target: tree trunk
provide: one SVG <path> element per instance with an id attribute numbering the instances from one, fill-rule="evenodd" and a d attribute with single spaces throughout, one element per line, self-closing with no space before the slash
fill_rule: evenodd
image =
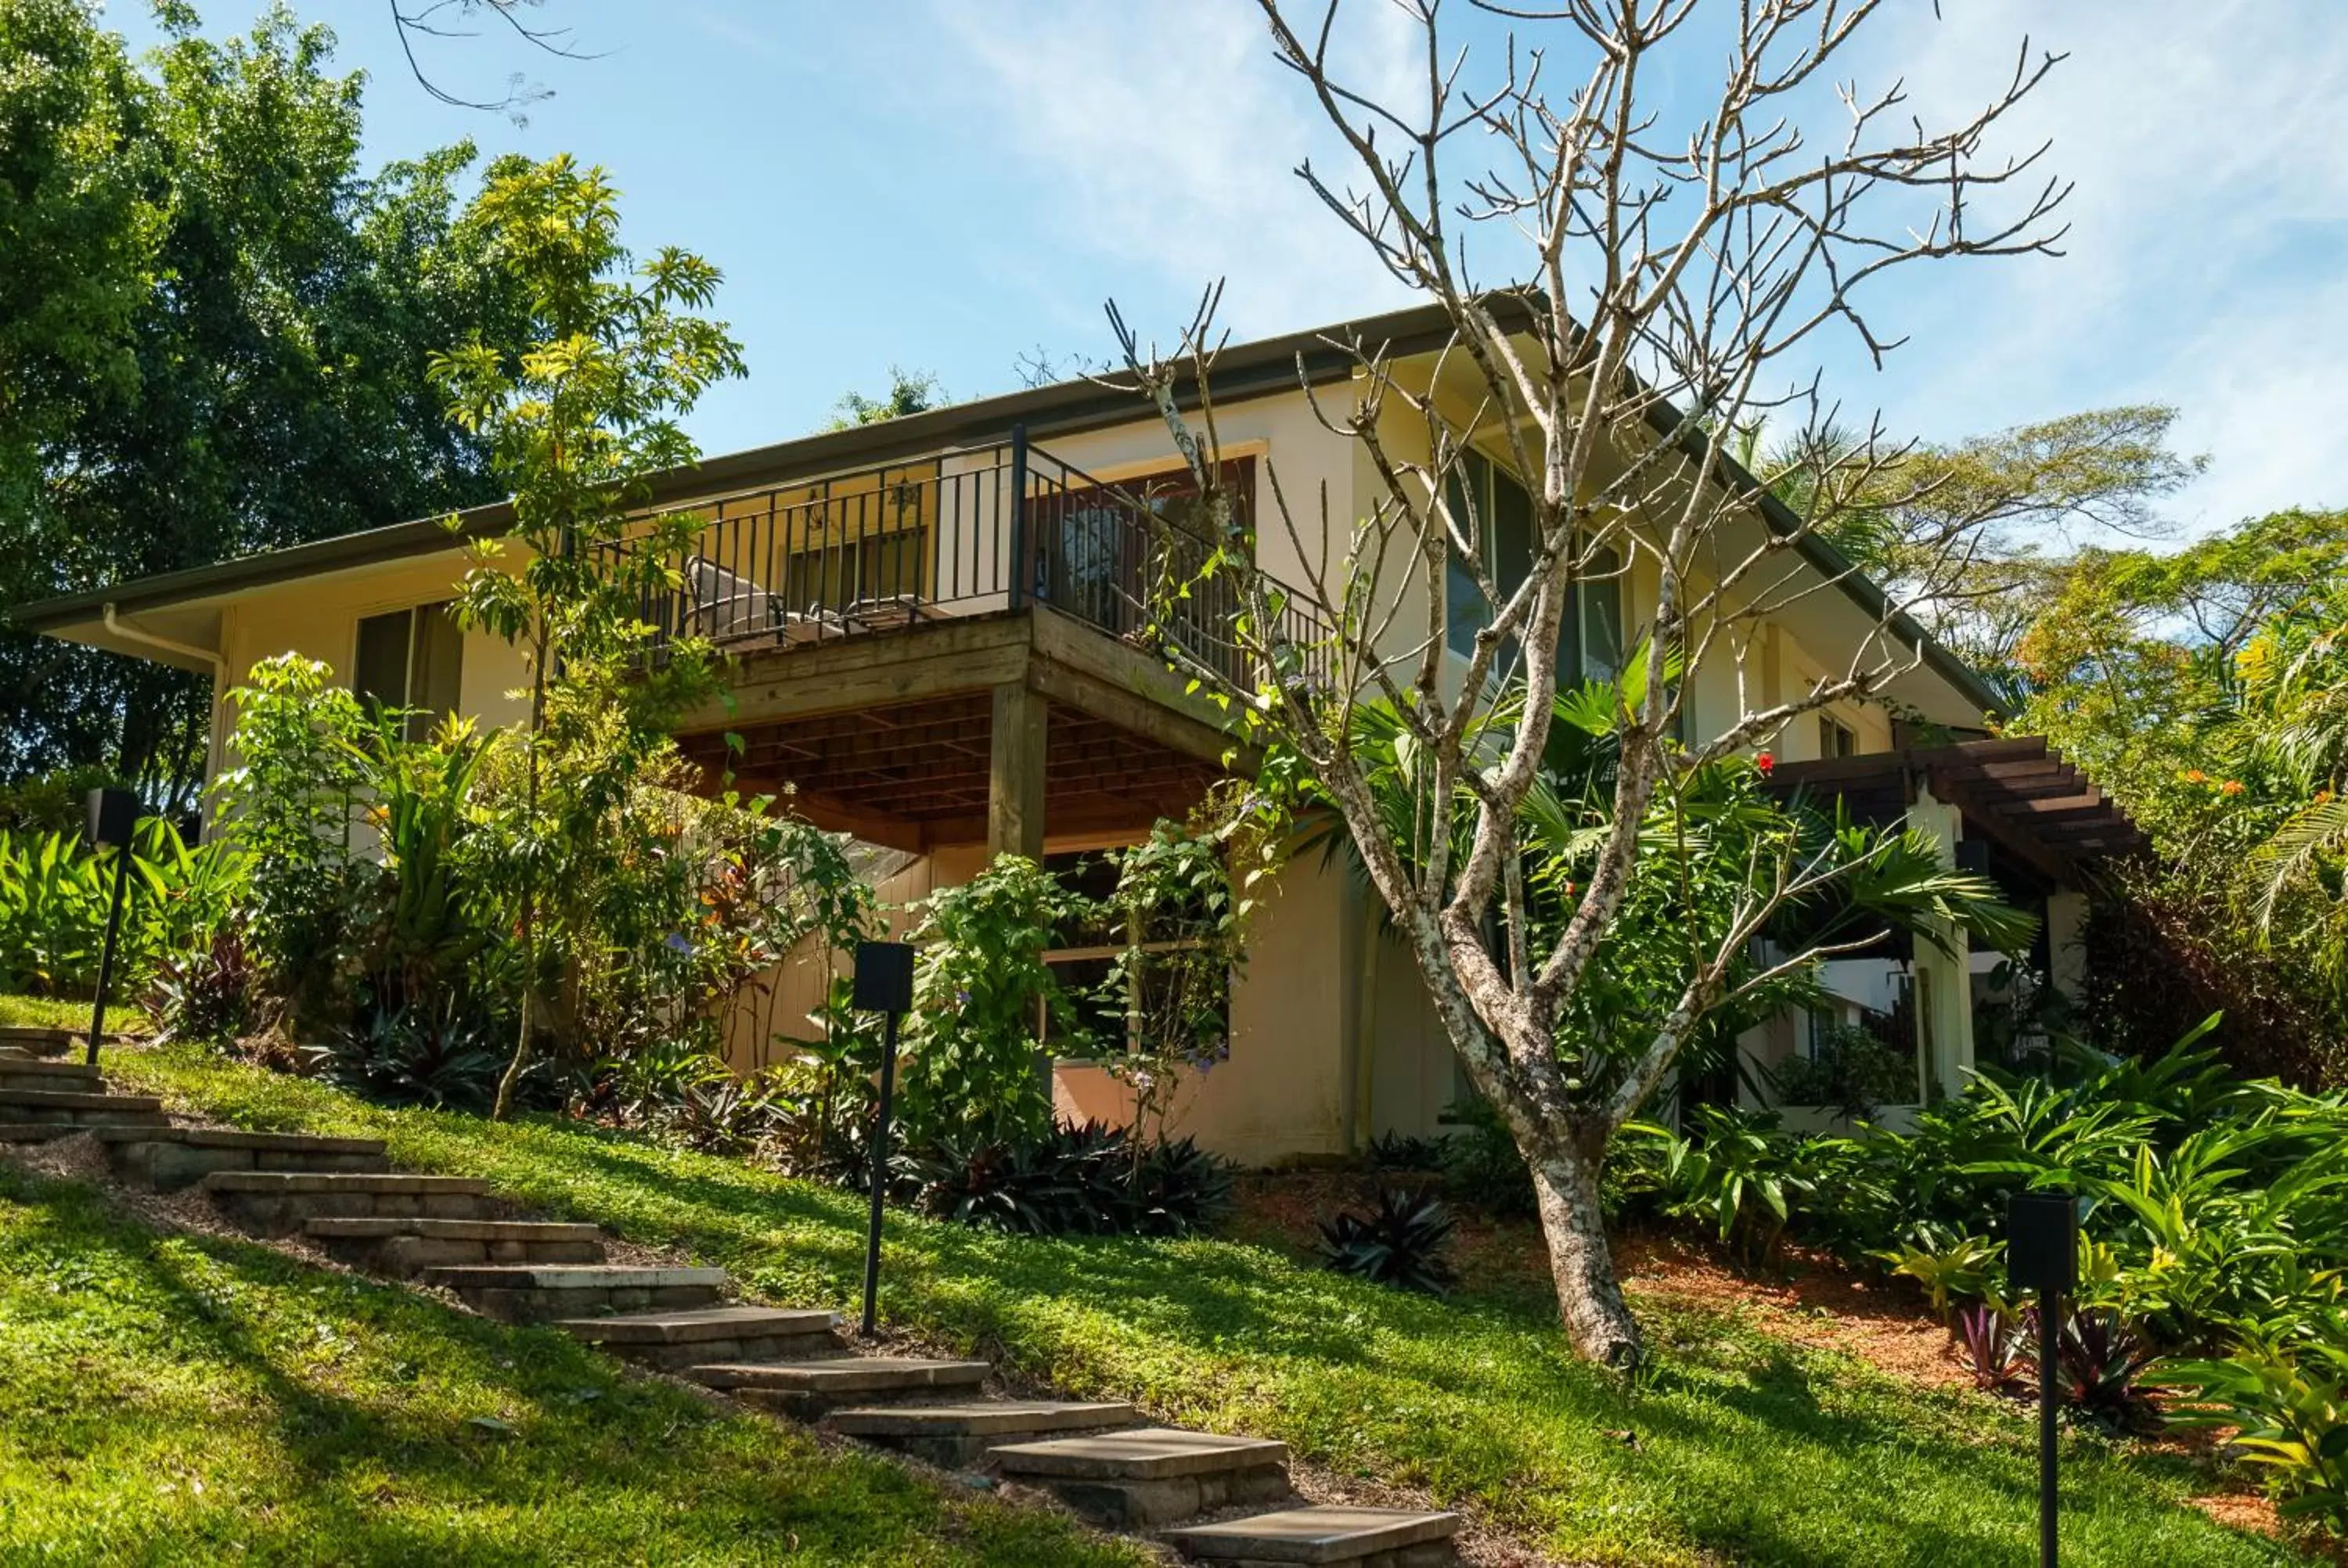
<path id="1" fill-rule="evenodd" d="M 1635 1370 L 1644 1351 L 1639 1330 L 1626 1305 L 1612 1263 L 1601 1208 L 1598 1164 L 1570 1144 L 1541 1152 L 1529 1161 L 1564 1327 L 1578 1356 L 1626 1373 Z"/>

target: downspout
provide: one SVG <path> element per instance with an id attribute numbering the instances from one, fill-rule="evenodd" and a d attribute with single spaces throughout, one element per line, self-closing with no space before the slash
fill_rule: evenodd
<path id="1" fill-rule="evenodd" d="M 220 751 L 221 692 L 226 671 L 226 659 L 221 651 L 165 638 L 132 626 L 120 619 L 116 603 L 108 602 L 102 607 L 102 622 L 110 635 L 186 658 L 200 660 L 210 667 L 213 682 L 213 691 L 208 702 L 207 750 L 204 766 L 208 774 Z"/>
<path id="2" fill-rule="evenodd" d="M 211 668 L 216 684 L 225 669 L 225 658 L 220 651 L 164 638 L 131 626 L 119 619 L 116 603 L 108 602 L 103 606 L 102 621 L 109 633 L 128 641 L 143 644 L 169 652 L 202 661 Z"/>

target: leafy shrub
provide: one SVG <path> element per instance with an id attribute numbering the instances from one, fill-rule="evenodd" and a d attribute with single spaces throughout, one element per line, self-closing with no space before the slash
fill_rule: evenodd
<path id="1" fill-rule="evenodd" d="M 671 1142 L 707 1154 L 741 1154 L 755 1146 L 766 1132 L 773 1109 L 758 1085 L 726 1075 L 690 1083 L 670 1102 L 658 1109 L 653 1123 L 658 1132 Z"/>
<path id="2" fill-rule="evenodd" d="M 1918 1092 L 1914 1059 L 1890 1047 L 1865 1030 L 1839 1023 L 1819 1030 L 1811 1056 L 1796 1056 L 1782 1063 L 1769 1075 L 1779 1103 L 1826 1108 L 1848 1123 L 1873 1117 L 1881 1104 L 1914 1102 Z"/>
<path id="3" fill-rule="evenodd" d="M 1325 1266 L 1334 1271 L 1386 1285 L 1440 1296 L 1456 1282 L 1456 1272 L 1444 1255 L 1457 1223 L 1440 1199 L 1405 1188 L 1383 1187 L 1370 1213 L 1342 1212 L 1321 1225 Z"/>
<path id="4" fill-rule="evenodd" d="M 1228 1207 L 1231 1190 L 1231 1166 L 1187 1139 L 1137 1145 L 1130 1132 L 1090 1122 L 1082 1124 L 1058 1123 L 1047 1136 L 1016 1143 L 985 1142 L 940 1147 L 921 1162 L 925 1177 L 919 1202 L 929 1214 L 979 1227 L 1028 1235 L 1108 1234 L 1180 1235 L 1210 1227 Z"/>
<path id="5" fill-rule="evenodd" d="M 925 918 L 913 938 L 921 947 L 901 1104 L 908 1141 L 972 1150 L 989 1143 L 1017 1144 L 1048 1136 L 1053 1107 L 1037 1066 L 1038 1022 L 1048 1019 L 1052 1036 L 1080 1053 L 1085 1034 L 1077 1010 L 1043 955 L 1056 945 L 1056 929 L 1084 917 L 1088 904 L 1031 860 L 1005 855 L 965 885 L 940 890 L 927 901 Z"/>
<path id="6" fill-rule="evenodd" d="M 241 930 L 232 926 L 216 933 L 210 942 L 190 953 L 163 960 L 150 987 L 147 1009 L 157 1024 L 161 1039 L 182 1039 L 217 1045 L 234 1041 L 254 1028 L 258 1013 L 255 969 L 247 954 Z"/>
<path id="7" fill-rule="evenodd" d="M 1144 1235 L 1172 1236 L 1209 1230 L 1229 1212 L 1233 1196 L 1233 1167 L 1230 1161 L 1200 1148 L 1192 1137 L 1159 1139 L 1147 1146 L 1136 1162 L 1128 1184 L 1127 1229 Z"/>
<path id="8" fill-rule="evenodd" d="M 1798 1142 L 1776 1128 L 1775 1114 L 1701 1105 L 1688 1111 L 1685 1136 L 1653 1123 L 1633 1123 L 1625 1129 L 1657 1144 L 1660 1155 L 1645 1170 L 1666 1215 L 1708 1223 L 1738 1259 L 1750 1266 L 1773 1260 L 1792 1214 L 1792 1197 L 1809 1187 L 1795 1159 Z"/>
<path id="9" fill-rule="evenodd" d="M 2189 1389 L 2195 1405 L 2172 1416 L 2180 1426 L 2236 1427 L 2233 1445 L 2249 1462 L 2261 1466 L 2286 1517 L 2319 1522 L 2337 1535 L 2348 1535 L 2348 1341 L 2335 1315 L 2325 1323 L 2326 1331 L 2286 1349 L 2273 1343 L 2247 1346 L 2231 1358 L 2174 1361 L 2164 1365 L 2165 1374 Z"/>
<path id="10" fill-rule="evenodd" d="M 1374 1136 L 1365 1149 L 1366 1162 L 1372 1170 L 1418 1173 L 1442 1171 L 1446 1159 L 1447 1140 L 1405 1134 L 1395 1130 Z"/>
<path id="11" fill-rule="evenodd" d="M 1890 1266 L 1892 1275 L 1913 1279 L 1922 1287 L 1935 1313 L 1945 1323 L 1950 1321 L 1954 1304 L 1968 1299 L 1984 1299 L 1998 1307 L 1997 1288 L 2003 1277 L 2004 1243 L 1975 1235 L 1966 1235 L 1879 1251 L 1874 1255 Z"/>
<path id="12" fill-rule="evenodd" d="M 92 994 L 113 892 L 118 850 L 89 851 L 75 832 L 20 835 L 0 830 L 0 988 L 34 994 L 82 997 Z M 191 847 L 168 820 L 150 818 L 141 821 L 132 856 L 118 941 L 115 981 L 127 995 L 145 985 L 163 960 L 202 946 L 226 919 L 242 884 L 246 860 L 228 845 L 214 844 Z"/>
<path id="13" fill-rule="evenodd" d="M 421 1012 L 379 1009 L 362 1028 L 346 1030 L 331 1044 L 311 1051 L 316 1069 L 333 1083 L 383 1104 L 480 1112 L 489 1109 L 505 1061 L 498 1044 L 464 1016 L 438 1019 Z"/>

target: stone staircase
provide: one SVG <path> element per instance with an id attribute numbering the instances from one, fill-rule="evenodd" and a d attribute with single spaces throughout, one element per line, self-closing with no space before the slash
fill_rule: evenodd
<path id="1" fill-rule="evenodd" d="M 97 1071 L 0 1034 L 0 1144 L 91 1133 L 122 1180 L 157 1191 L 197 1187 L 234 1224 L 263 1237 L 301 1237 L 357 1269 L 450 1291 L 485 1317 L 553 1327 L 604 1351 L 692 1380 L 746 1403 L 952 1468 L 982 1470 L 1050 1491 L 1097 1525 L 1149 1536 L 1191 1561 L 1240 1568 L 1317 1563 L 1352 1568 L 1428 1568 L 1457 1563 L 1454 1513 L 1305 1504 L 1293 1496 L 1283 1443 L 1150 1425 L 1127 1402 L 1012 1399 L 988 1390 L 994 1371 L 987 1361 L 861 1353 L 833 1313 L 732 1302 L 724 1269 L 613 1264 L 596 1226 L 511 1218 L 479 1180 L 394 1173 L 380 1142 L 176 1125 L 153 1098 L 109 1093 Z"/>

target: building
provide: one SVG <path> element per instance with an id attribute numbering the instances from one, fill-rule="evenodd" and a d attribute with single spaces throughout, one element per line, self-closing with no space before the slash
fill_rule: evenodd
<path id="1" fill-rule="evenodd" d="M 1128 593 L 1159 537 L 1111 486 L 1179 499 L 1184 476 L 1163 425 L 1138 397 L 1073 382 L 712 458 L 655 482 L 651 505 L 703 515 L 676 592 L 644 610 L 657 626 L 708 635 L 734 655 L 732 692 L 679 725 L 687 753 L 734 766 L 746 787 L 788 785 L 805 815 L 893 853 L 880 867 L 884 897 L 906 900 L 969 877 L 997 853 L 1069 856 L 1139 838 L 1159 816 L 1181 815 L 1233 753 L 1221 716 L 1137 643 Z M 504 532 L 505 509 L 487 507 L 458 520 L 406 523 L 26 607 L 16 620 L 37 631 L 210 673 L 215 691 L 211 761 L 217 771 L 232 722 L 226 695 L 255 661 L 290 650 L 327 662 L 365 694 L 512 723 L 524 675 L 517 651 L 444 614 L 469 539 Z M 1436 1132 L 1463 1084 L 1406 951 L 1382 934 L 1374 897 L 1337 868 L 1298 857 L 1253 930 L 1249 967 L 1232 989 L 1231 1059 L 1184 1093 L 1175 1123 L 1242 1162 L 1342 1155 L 1381 1132 Z M 1846 704 L 1804 720 L 1774 743 L 1780 780 L 1832 788 L 1879 815 L 1905 815 L 2048 913 L 2047 974 L 2075 984 L 2070 941 L 2086 863 L 2136 844 L 2135 829 L 2039 743 L 1946 740 L 1979 734 L 1998 700 L 1975 673 L 1916 631 L 1922 656 L 1878 705 Z M 1377 484 L 1360 446 L 1323 426 L 1298 382 L 1344 383 L 1355 362 L 1315 331 L 1226 349 L 1214 372 L 1221 452 L 1243 494 L 1274 460 L 1289 495 L 1327 495 L 1333 514 L 1350 519 Z M 1804 539 L 1793 568 L 1816 591 L 1783 594 L 1744 670 L 1698 667 L 1686 688 L 1699 724 L 1748 695 L 1765 704 L 1801 692 L 1845 662 L 1883 614 L 1883 597 L 1820 541 Z M 1837 965 L 1850 1021 L 1915 1017 L 1920 1090 L 1955 1084 L 1974 1059 L 1975 999 L 1994 1001 L 1994 977 L 1960 944 L 1952 956 L 1923 946 Z M 1611 669 L 1654 592 L 1635 566 L 1581 598 L 1569 647 L 1582 670 Z M 1347 324 L 1446 401 L 1431 355 L 1444 339 L 1440 315 L 1422 308 Z M 1096 1064 L 1062 1061 L 1056 1093 L 1071 1114 L 1117 1114 L 1121 1091 Z M 1785 1019 L 1747 1037 L 1757 1064 L 1803 1049 L 1818 1020 Z M 1202 601 L 1173 630 L 1205 660 L 1237 658 Z M 1505 528 L 1513 479 L 1494 450 L 1474 470 L 1496 529 Z M 1293 582 L 1304 565 L 1282 529 L 1262 529 L 1258 569 Z M 754 1066 L 768 1042 L 736 1030 L 738 1061 Z"/>

